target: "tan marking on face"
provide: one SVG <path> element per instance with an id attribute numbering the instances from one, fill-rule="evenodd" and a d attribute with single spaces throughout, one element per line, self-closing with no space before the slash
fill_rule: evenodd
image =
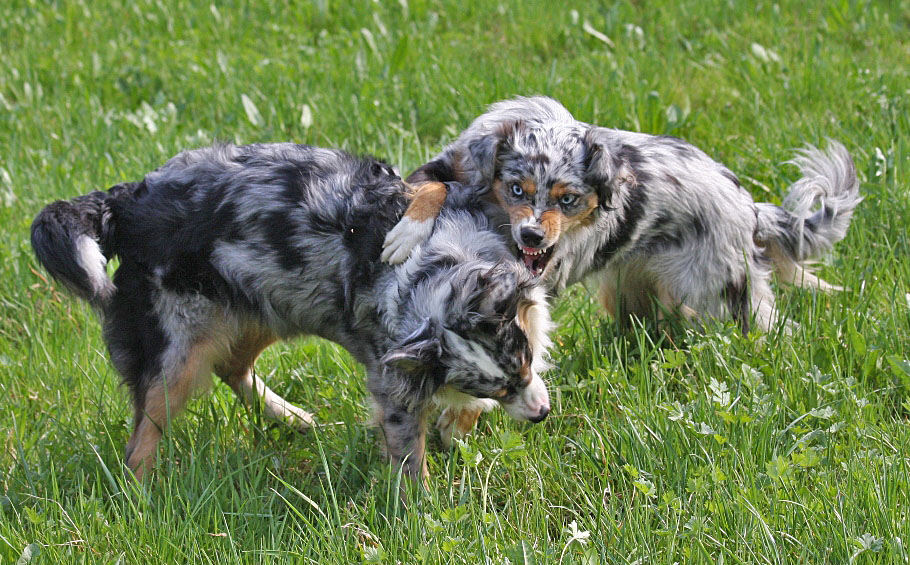
<path id="1" fill-rule="evenodd" d="M 594 219 L 589 215 L 597 208 L 598 202 L 596 194 L 579 195 L 580 207 L 576 208 L 579 212 L 566 218 L 574 224 L 576 222 L 582 225 L 587 225 Z M 558 204 L 561 198 L 567 194 L 576 194 L 564 183 L 558 182 L 553 185 L 549 192 L 550 201 Z M 564 224 L 563 231 L 570 231 L 568 225 Z"/>
<path id="2" fill-rule="evenodd" d="M 557 182 L 550 188 L 549 193 L 549 197 L 551 201 L 558 202 L 563 196 L 569 192 L 569 188 L 566 184 L 561 182 Z"/>
<path id="3" fill-rule="evenodd" d="M 411 188 L 412 196 L 412 200 L 404 215 L 413 221 L 421 222 L 429 220 L 437 217 L 445 201 L 447 193 L 447 188 L 443 183 L 437 182 L 430 182 L 417 185 Z"/>
<path id="4" fill-rule="evenodd" d="M 508 392 L 507 388 L 503 388 L 491 394 L 492 398 L 501 398 L 507 395 L 509 393 Z"/>
<path id="5" fill-rule="evenodd" d="M 527 218 L 533 217 L 534 213 L 533 209 L 529 206 L 523 204 L 519 205 L 510 204 L 506 202 L 502 202 L 498 197 L 497 199 L 501 207 L 505 210 L 509 217 L 510 223 L 514 225 L 518 224 Z"/>
<path id="6" fill-rule="evenodd" d="M 562 232 L 563 226 L 568 221 L 565 215 L 559 210 L 551 209 L 542 213 L 540 217 L 540 224 L 545 233 L 545 241 L 552 245 L 559 237 Z"/>
<path id="7" fill-rule="evenodd" d="M 531 381 L 533 376 L 530 364 L 531 363 L 527 362 L 522 364 L 521 368 L 519 370 L 519 374 L 522 380 L 522 385 L 528 385 Z"/>
<path id="8" fill-rule="evenodd" d="M 597 206 L 597 199 L 596 195 L 590 194 L 579 198 L 582 205 L 579 213 L 568 215 L 564 214 L 561 210 L 555 208 L 545 211 L 541 216 L 541 224 L 544 228 L 547 234 L 547 241 L 554 241 L 563 233 L 570 232 L 577 228 L 589 225 L 594 221 L 595 217 L 593 213 Z"/>
<path id="9" fill-rule="evenodd" d="M 495 203 L 499 205 L 507 214 L 512 225 L 516 225 L 527 218 L 533 217 L 534 213 L 533 208 L 524 204 L 514 204 L 509 196 L 510 187 L 498 179 L 493 184 L 493 190 L 489 191 L 495 196 Z"/>
<path id="10" fill-rule="evenodd" d="M 517 224 L 526 218 L 533 217 L 534 213 L 533 209 L 529 206 L 523 205 L 518 206 L 513 206 L 506 208 L 512 224 Z"/>
<path id="11" fill-rule="evenodd" d="M 529 178 L 521 180 L 520 184 L 522 188 L 526 195 L 531 196 L 535 195 L 537 191 L 537 186 L 535 182 Z"/>
<path id="12" fill-rule="evenodd" d="M 575 227 L 582 227 L 590 225 L 594 221 L 596 217 L 593 213 L 596 209 L 598 205 L 598 199 L 595 193 L 580 197 L 583 205 L 580 212 L 572 217 L 575 222 L 571 228 L 567 226 L 565 231 L 569 231 Z"/>

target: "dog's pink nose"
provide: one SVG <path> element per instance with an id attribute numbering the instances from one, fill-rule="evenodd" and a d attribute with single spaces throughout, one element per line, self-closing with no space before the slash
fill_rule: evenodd
<path id="1" fill-rule="evenodd" d="M 528 419 L 533 423 L 538 423 L 542 421 L 546 418 L 550 411 L 549 406 L 545 405 L 540 407 L 539 413 L 535 416 Z"/>

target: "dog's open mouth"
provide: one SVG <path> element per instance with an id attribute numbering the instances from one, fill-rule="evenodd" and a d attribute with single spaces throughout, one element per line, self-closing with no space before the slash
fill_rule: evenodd
<path id="1" fill-rule="evenodd" d="M 519 246 L 519 254 L 526 267 L 534 276 L 539 277 L 544 271 L 552 255 L 553 247 L 543 249 L 521 246 Z"/>

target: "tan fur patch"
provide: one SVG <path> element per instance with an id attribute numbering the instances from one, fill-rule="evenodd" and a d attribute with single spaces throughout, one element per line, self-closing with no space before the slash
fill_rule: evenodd
<path id="1" fill-rule="evenodd" d="M 443 183 L 437 182 L 429 182 L 412 187 L 412 201 L 403 215 L 413 221 L 421 222 L 436 218 L 444 204 L 447 193 L 447 188 Z"/>
<path id="2" fill-rule="evenodd" d="M 502 180 L 498 179 L 493 182 L 491 193 L 495 197 L 495 201 L 504 211 L 516 206 L 512 203 L 512 199 L 510 194 L 512 183 L 505 184 Z M 524 179 L 519 183 L 526 194 L 533 196 L 536 193 L 537 187 L 535 183 L 532 179 Z M 518 207 L 524 207 L 523 204 Z"/>
<path id="3" fill-rule="evenodd" d="M 522 384 L 528 385 L 532 379 L 532 374 L 531 367 L 529 362 L 524 362 L 519 370 L 519 374 L 522 379 Z"/>
<path id="4" fill-rule="evenodd" d="M 229 355 L 215 363 L 215 371 L 230 387 L 235 388 L 235 380 L 244 376 L 254 365 L 256 359 L 265 348 L 277 341 L 277 337 L 271 331 L 261 328 L 251 328 L 244 332 L 238 340 L 231 344 Z"/>
<path id="5" fill-rule="evenodd" d="M 162 434 L 160 429 L 148 418 L 143 418 L 136 427 L 126 446 L 127 459 L 126 463 L 135 476 L 137 480 L 141 481 L 149 469 L 153 466 L 158 443 Z"/>
<path id="6" fill-rule="evenodd" d="M 494 190 L 491 190 L 496 198 L 496 202 L 508 215 L 511 223 L 516 224 L 520 222 L 524 219 L 533 216 L 534 212 L 531 207 L 523 204 L 515 205 L 506 200 L 503 193 L 505 187 L 501 181 L 496 181 L 493 186 Z"/>
<path id="7" fill-rule="evenodd" d="M 566 231 L 570 231 L 573 227 L 582 227 L 590 225 L 594 221 L 595 217 L 593 214 L 598 205 L 598 197 L 594 194 L 581 197 L 584 206 L 581 212 L 573 216 L 574 224 L 570 227 L 567 226 Z"/>
<path id="8" fill-rule="evenodd" d="M 565 216 L 565 220 L 562 224 L 562 231 L 567 232 L 576 227 L 588 225 L 595 219 L 590 215 L 596 208 L 598 204 L 598 200 L 596 194 L 580 195 L 580 201 L 583 205 L 580 212 L 569 216 Z M 567 194 L 574 194 L 565 183 L 557 182 L 552 187 L 549 192 L 549 201 L 558 203 L 561 198 Z"/>
<path id="9" fill-rule="evenodd" d="M 482 409 L 476 409 L 462 408 L 459 412 L 456 418 L 454 429 L 456 437 L 463 437 L 473 430 L 482 412 Z"/>
<path id="10" fill-rule="evenodd" d="M 540 223 L 546 235 L 545 240 L 552 243 L 556 241 L 561 234 L 563 227 L 568 221 L 567 217 L 559 210 L 551 209 L 542 213 L 540 217 Z"/>
<path id="11" fill-rule="evenodd" d="M 526 335 L 530 333 L 531 327 L 531 319 L 532 309 L 536 304 L 531 300 L 523 299 L 519 301 L 517 308 L 517 317 L 516 321 L 519 327 Z"/>
<path id="12" fill-rule="evenodd" d="M 613 319 L 617 319 L 616 289 L 614 285 L 604 281 L 601 285 L 599 295 L 600 301 L 602 306 Z"/>
<path id="13" fill-rule="evenodd" d="M 208 384 L 211 369 L 212 349 L 212 342 L 204 341 L 193 345 L 187 354 L 180 370 L 174 375 L 166 375 L 163 381 L 153 386 L 147 391 L 144 409 L 145 416 L 152 419 L 158 426 L 164 426 L 168 417 L 172 418 L 181 410 L 192 393 Z M 165 382 L 167 386 L 165 391 Z"/>
<path id="14" fill-rule="evenodd" d="M 565 183 L 557 182 L 551 188 L 549 192 L 549 197 L 551 201 L 558 202 L 563 196 L 569 192 L 568 187 Z"/>
<path id="15" fill-rule="evenodd" d="M 251 407 L 261 400 L 264 406 L 266 417 L 278 422 L 284 423 L 301 430 L 314 425 L 312 415 L 284 399 L 268 387 L 265 382 L 254 374 L 253 367 L 256 359 L 263 350 L 277 340 L 277 336 L 272 332 L 264 328 L 252 327 L 244 331 L 240 338 L 233 343 L 227 356 L 215 364 L 215 371 L 234 391 L 244 404 Z"/>
<path id="16" fill-rule="evenodd" d="M 192 393 L 204 385 L 210 372 L 213 345 L 212 341 L 203 341 L 192 346 L 177 374 L 165 376 L 165 380 L 150 387 L 146 394 L 144 405 L 136 416 L 136 427 L 126 447 L 127 457 L 127 464 L 134 473 L 137 479 L 141 479 L 154 462 L 158 443 L 161 437 L 163 429 L 167 427 L 169 419 L 173 419 L 181 412 Z"/>
<path id="17" fill-rule="evenodd" d="M 563 233 L 570 232 L 577 228 L 586 226 L 591 224 L 595 218 L 593 212 L 597 206 L 597 196 L 592 194 L 586 196 L 582 196 L 581 200 L 583 207 L 579 213 L 571 215 L 567 215 L 558 209 L 549 209 L 541 215 L 541 224 L 546 231 L 548 240 L 553 241 Z"/>

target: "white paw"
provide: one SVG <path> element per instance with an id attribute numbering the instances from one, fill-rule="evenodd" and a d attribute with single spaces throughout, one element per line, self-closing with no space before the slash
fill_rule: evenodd
<path id="1" fill-rule="evenodd" d="M 315 422 L 314 418 L 312 414 L 293 404 L 287 402 L 283 401 L 270 403 L 267 407 L 267 416 L 276 421 L 281 422 L 299 431 L 303 431 L 314 426 Z"/>
<path id="2" fill-rule="evenodd" d="M 301 431 L 312 427 L 316 424 L 312 414 L 294 405 L 288 405 L 288 411 L 292 416 L 289 420 L 289 424 Z"/>
<path id="3" fill-rule="evenodd" d="M 416 221 L 404 216 L 401 221 L 387 234 L 383 245 L 384 249 L 380 259 L 393 265 L 402 263 L 406 260 L 414 248 L 423 243 L 428 239 L 432 232 L 434 224 L 434 220 Z"/>

